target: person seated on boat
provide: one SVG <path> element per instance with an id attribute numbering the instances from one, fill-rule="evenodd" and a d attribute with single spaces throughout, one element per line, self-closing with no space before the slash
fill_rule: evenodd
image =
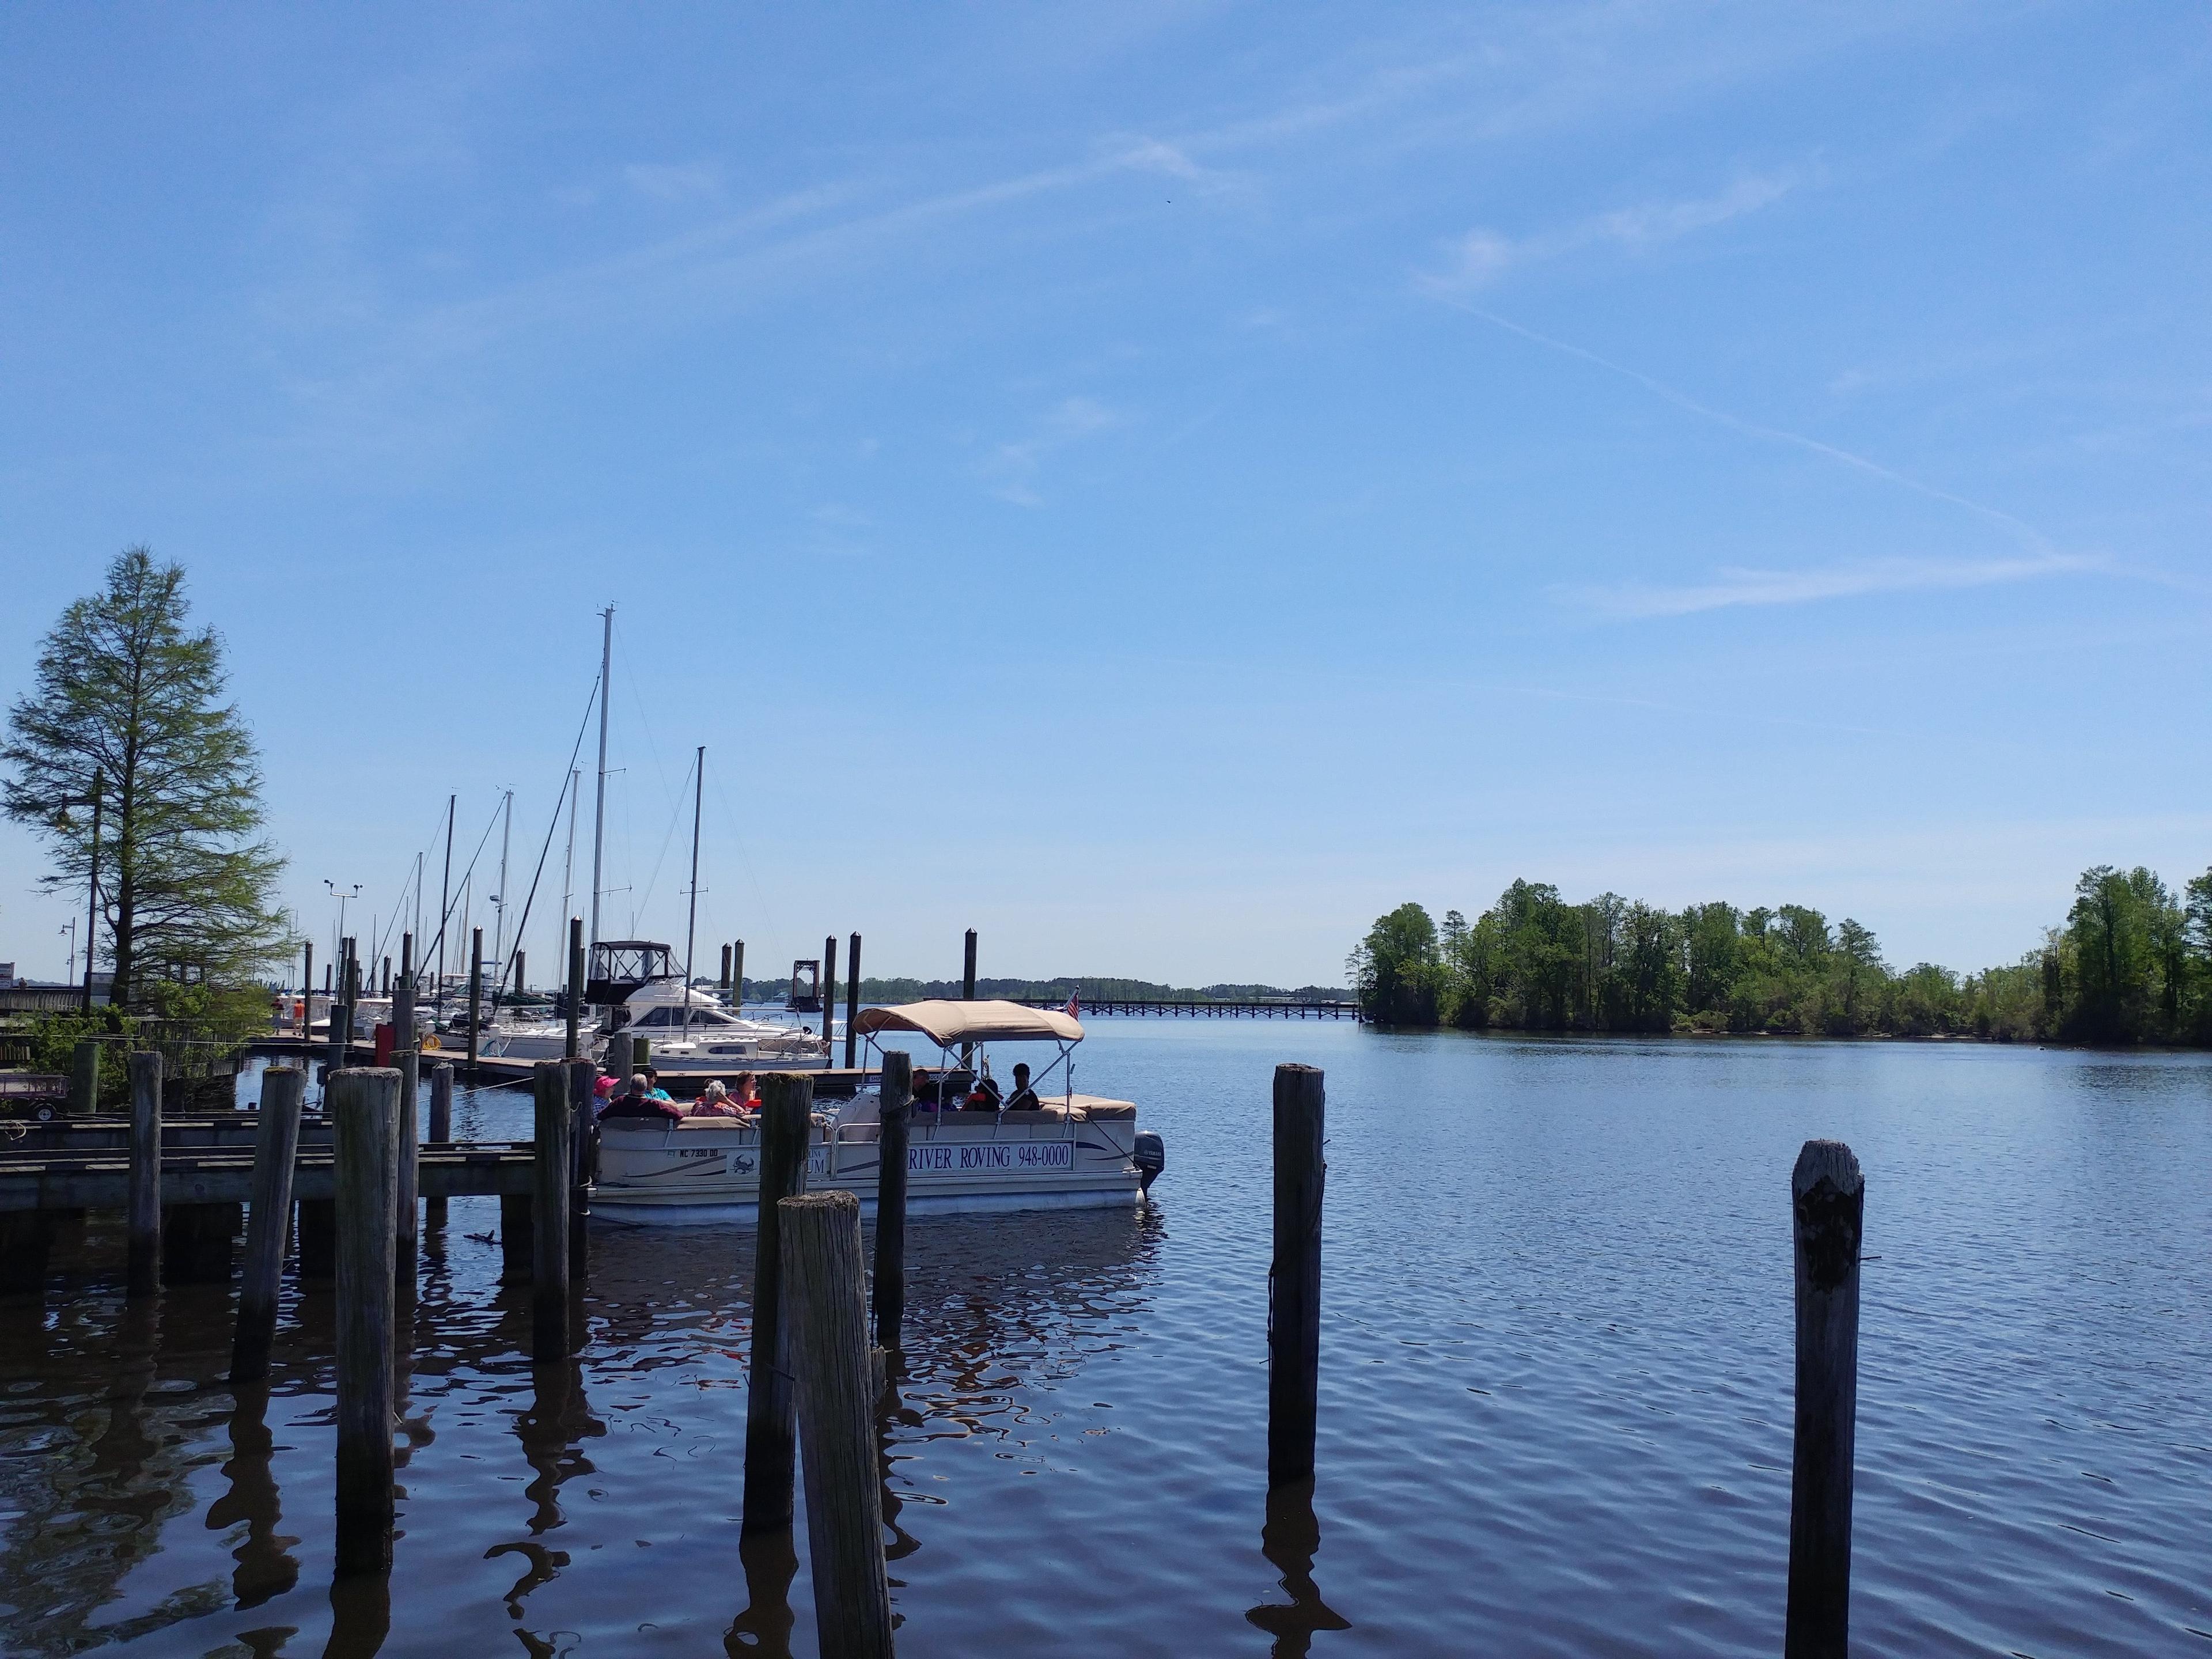
<path id="1" fill-rule="evenodd" d="M 747 1070 L 738 1074 L 732 1088 L 732 1101 L 747 1115 L 757 1113 L 761 1107 L 758 1079 L 755 1073 Z"/>
<path id="2" fill-rule="evenodd" d="M 647 1093 L 650 1098 L 660 1101 L 672 1101 L 672 1097 L 659 1085 L 659 1075 L 657 1069 L 648 1065 L 642 1073 L 647 1085 Z"/>
<path id="3" fill-rule="evenodd" d="M 726 1085 L 719 1079 L 708 1082 L 701 1098 L 690 1107 L 686 1115 L 692 1118 L 707 1118 L 740 1119 L 747 1115 L 732 1097 Z"/>
<path id="4" fill-rule="evenodd" d="M 642 1119 L 672 1122 L 679 1120 L 683 1115 L 671 1100 L 664 1097 L 656 1099 L 649 1092 L 649 1082 L 645 1073 L 638 1073 L 631 1077 L 627 1090 L 611 1103 L 601 1115 L 603 1119 Z"/>
<path id="5" fill-rule="evenodd" d="M 978 1079 L 963 1103 L 965 1109 L 996 1112 L 1000 1109 L 1000 1091 L 996 1082 L 986 1073 Z"/>
<path id="6" fill-rule="evenodd" d="M 1030 1069 L 1027 1064 L 1017 1062 L 1012 1072 L 1015 1091 L 1006 1104 L 1006 1110 L 1041 1110 L 1041 1103 L 1030 1083 Z"/>
<path id="7" fill-rule="evenodd" d="M 941 1084 L 936 1076 L 926 1068 L 915 1067 L 913 1073 L 912 1101 L 915 1107 L 938 1108 L 941 1103 Z"/>

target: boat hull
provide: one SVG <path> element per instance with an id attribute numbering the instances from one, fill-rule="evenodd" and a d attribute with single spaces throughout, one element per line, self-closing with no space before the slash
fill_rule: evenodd
<path id="1" fill-rule="evenodd" d="M 907 1212 L 915 1216 L 1134 1206 L 1143 1186 L 1133 1157 L 1136 1127 L 1133 1109 L 1122 1108 L 1127 1115 L 1068 1121 L 1056 1113 L 953 1113 L 915 1118 L 909 1143 Z M 759 1131 L 709 1120 L 690 1119 L 672 1124 L 604 1122 L 598 1176 L 589 1200 L 595 1221 L 637 1226 L 756 1222 L 758 1212 Z M 866 1213 L 873 1211 L 880 1164 L 875 1124 L 852 1130 L 817 1127 L 809 1148 L 808 1188 L 854 1192 Z"/>

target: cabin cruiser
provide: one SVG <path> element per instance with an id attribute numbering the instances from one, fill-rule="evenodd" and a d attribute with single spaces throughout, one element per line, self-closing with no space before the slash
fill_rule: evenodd
<path id="1" fill-rule="evenodd" d="M 919 1214 L 1132 1206 L 1143 1196 L 1164 1165 L 1164 1144 L 1157 1133 L 1139 1129 L 1134 1103 L 1073 1091 L 1073 1056 L 1085 1033 L 1075 1016 L 1003 1001 L 933 1001 L 862 1010 L 854 1024 L 872 1053 L 886 1033 L 914 1034 L 937 1046 L 943 1061 L 939 1099 L 914 1105 L 909 1120 L 907 1212 Z M 757 1122 L 726 1117 L 640 1118 L 604 1116 L 591 1212 L 601 1222 L 664 1224 L 757 1220 L 761 1130 Z M 872 1213 L 880 1164 L 880 1086 L 862 1090 L 850 1102 L 823 1103 L 811 1124 L 807 1188 L 849 1189 Z M 1003 1044 L 1048 1045 L 1056 1056 L 1030 1085 L 1039 1103 L 1024 1110 L 964 1103 L 988 1068 L 988 1049 Z M 978 1071 L 963 1060 L 975 1054 Z"/>
<path id="2" fill-rule="evenodd" d="M 592 1026 L 581 1034 L 585 1054 L 604 1059 L 609 1037 L 617 1033 L 647 1039 L 650 1063 L 670 1086 L 750 1071 L 821 1068 L 830 1063 L 830 1042 L 803 1026 L 745 1016 L 710 989 L 690 984 L 676 969 L 671 946 L 647 940 L 612 940 L 593 945 L 585 990 L 586 1005 L 598 1012 Z M 479 1031 L 478 1052 L 487 1057 L 520 1060 L 560 1059 L 567 1054 L 566 1021 L 520 1010 L 495 1014 Z"/>

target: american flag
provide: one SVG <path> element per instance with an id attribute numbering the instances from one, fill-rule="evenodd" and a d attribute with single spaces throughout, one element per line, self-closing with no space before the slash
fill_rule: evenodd
<path id="1" fill-rule="evenodd" d="M 1066 1012 L 1072 1018 L 1079 1017 L 1079 1000 L 1077 995 L 1072 995 L 1066 1007 Z"/>

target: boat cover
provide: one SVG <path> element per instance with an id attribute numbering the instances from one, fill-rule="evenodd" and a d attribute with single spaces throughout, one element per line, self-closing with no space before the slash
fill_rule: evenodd
<path id="1" fill-rule="evenodd" d="M 959 1043 L 1018 1041 L 1081 1041 L 1085 1033 L 1079 1020 L 1064 1012 L 1027 1007 L 1010 1001 L 931 1000 L 908 1005 L 862 1009 L 853 1026 L 862 1036 L 889 1030 L 919 1032 L 943 1047 Z"/>

